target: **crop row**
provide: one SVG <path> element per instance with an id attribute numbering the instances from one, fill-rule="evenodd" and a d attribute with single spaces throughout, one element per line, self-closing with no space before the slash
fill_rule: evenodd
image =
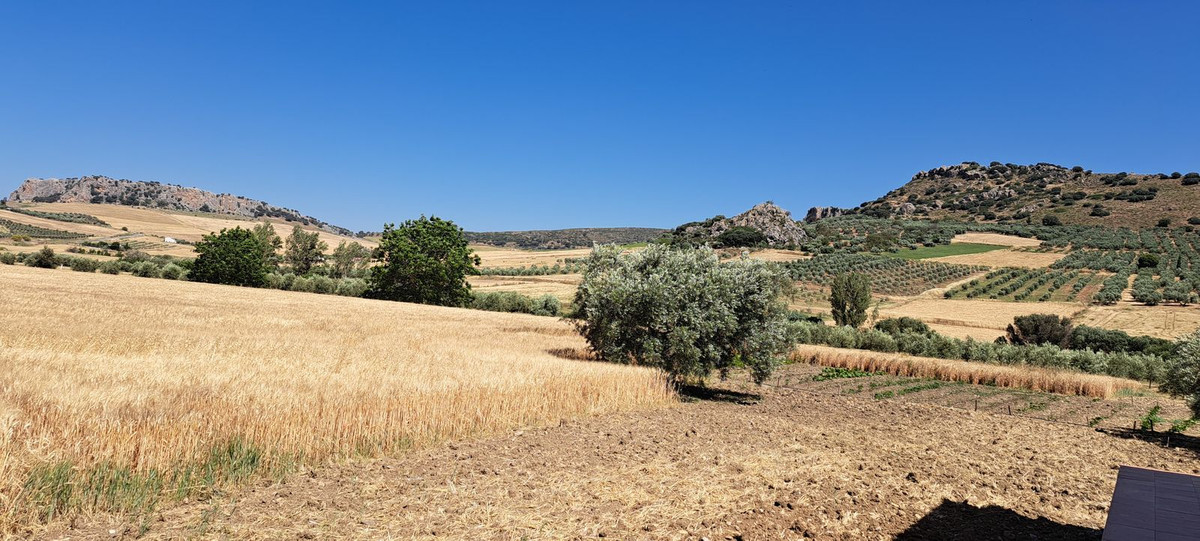
<path id="1" fill-rule="evenodd" d="M 893 258 L 863 254 L 848 254 L 840 253 L 819 255 L 810 259 L 791 262 L 786 265 L 795 280 L 822 286 L 829 285 L 835 276 L 852 272 L 862 273 L 869 278 L 874 292 L 891 295 L 914 295 L 940 285 L 958 280 L 982 271 L 985 267 Z"/>

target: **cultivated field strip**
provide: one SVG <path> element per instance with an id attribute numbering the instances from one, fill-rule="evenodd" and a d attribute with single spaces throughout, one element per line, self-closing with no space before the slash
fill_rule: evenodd
<path id="1" fill-rule="evenodd" d="M 266 471 L 338 457 L 384 455 L 446 439 L 461 438 L 600 413 L 661 407 L 674 400 L 658 372 L 626 366 L 561 359 L 553 353 L 585 346 L 568 325 L 555 319 L 276 291 L 5 266 L 0 269 L 4 308 L 0 313 L 0 408 L 3 433 L 0 445 L 0 506 L 9 532 L 35 518 L 79 509 L 136 510 L 147 505 L 123 500 L 111 477 L 186 497 L 192 485 L 210 482 L 225 470 L 189 477 L 190 467 L 227 468 L 224 462 L 253 460 L 254 469 Z M 98 487 L 96 471 L 106 471 Z"/>

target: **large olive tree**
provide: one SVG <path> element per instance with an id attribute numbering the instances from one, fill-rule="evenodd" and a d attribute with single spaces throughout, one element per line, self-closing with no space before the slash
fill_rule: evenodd
<path id="1" fill-rule="evenodd" d="M 762 384 L 791 345 L 783 295 L 792 283 L 771 264 L 747 259 L 721 263 L 712 248 L 672 248 L 658 244 L 637 252 L 625 253 L 615 246 L 597 247 L 589 256 L 583 278 L 575 297 L 577 327 L 596 354 L 607 361 L 659 367 L 675 382 L 706 378 L 716 369 L 723 377 L 733 366 L 746 366 L 755 381 Z"/>
<path id="2" fill-rule="evenodd" d="M 1177 396 L 1188 398 L 1194 417 L 1200 418 L 1200 330 L 1196 332 L 1180 339 L 1176 355 L 1168 360 L 1167 373 L 1161 389 Z"/>

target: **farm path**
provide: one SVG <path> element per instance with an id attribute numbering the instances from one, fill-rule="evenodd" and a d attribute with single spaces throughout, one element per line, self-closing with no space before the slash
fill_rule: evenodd
<path id="1" fill-rule="evenodd" d="M 501 437 L 449 444 L 397 458 L 358 460 L 294 474 L 282 483 L 262 484 L 212 499 L 168 508 L 150 526 L 146 538 L 371 539 L 792 539 L 1099 539 L 1119 464 L 1200 473 L 1200 458 L 1193 452 L 1112 437 L 1090 429 L 922 403 L 873 400 L 870 396 L 820 394 L 791 389 L 730 384 L 730 390 L 672 408 L 565 422 L 559 426 L 521 431 Z M 137 529 L 95 518 L 54 537 L 75 539 L 135 536 Z"/>

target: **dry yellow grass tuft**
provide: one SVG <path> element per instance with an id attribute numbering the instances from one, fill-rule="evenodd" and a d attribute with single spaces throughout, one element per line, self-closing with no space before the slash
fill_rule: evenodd
<path id="1" fill-rule="evenodd" d="M 132 505 L 108 493 L 131 483 L 180 494 L 180 484 L 196 481 L 180 472 L 198 463 L 201 482 L 208 466 L 269 471 L 299 461 L 308 463 L 355 455 L 384 455 L 446 439 L 467 437 L 599 413 L 661 407 L 674 401 L 660 373 L 649 369 L 561 359 L 551 353 L 585 346 L 568 325 L 555 319 L 266 290 L 0 266 L 0 290 L 5 293 L 0 319 L 0 431 L 0 512 L 6 532 L 27 526 L 35 516 L 91 508 L 124 510 Z"/>
<path id="2" fill-rule="evenodd" d="M 1121 389 L 1140 389 L 1143 385 L 1135 381 L 1105 376 L 1027 366 L 1011 366 L 911 356 L 904 354 L 850 350 L 814 345 L 797 346 L 791 355 L 792 360 L 827 366 L 876 372 L 884 372 L 899 376 L 927 378 L 949 381 L 992 385 L 1064 394 L 1103 398 L 1112 396 Z"/>

